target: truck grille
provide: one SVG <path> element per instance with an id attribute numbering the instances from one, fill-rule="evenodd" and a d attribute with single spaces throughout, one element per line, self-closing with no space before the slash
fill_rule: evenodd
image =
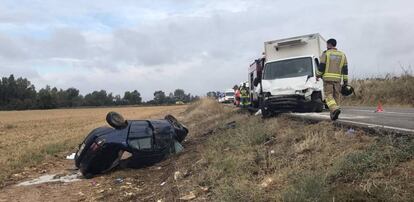
<path id="1" fill-rule="evenodd" d="M 298 95 L 290 95 L 288 96 L 284 96 L 272 97 L 266 100 L 265 106 L 274 112 L 280 112 L 297 111 L 301 106 L 303 102 L 303 97 L 302 97 Z"/>

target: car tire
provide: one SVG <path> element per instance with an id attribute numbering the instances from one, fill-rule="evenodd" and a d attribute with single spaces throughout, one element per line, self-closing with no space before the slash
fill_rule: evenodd
<path id="1" fill-rule="evenodd" d="M 176 133 L 176 137 L 177 141 L 182 142 L 184 140 L 188 133 L 188 131 L 187 127 L 180 123 L 174 116 L 170 115 L 166 115 L 164 119 L 165 119 L 170 122 L 173 127 L 174 128 Z"/>
<path id="2" fill-rule="evenodd" d="M 106 117 L 106 120 L 109 125 L 116 129 L 120 129 L 125 128 L 128 124 L 127 122 L 122 115 L 116 112 L 109 112 Z"/>

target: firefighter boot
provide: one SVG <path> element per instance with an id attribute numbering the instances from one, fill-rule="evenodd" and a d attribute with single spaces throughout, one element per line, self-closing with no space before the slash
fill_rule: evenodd
<path id="1" fill-rule="evenodd" d="M 339 109 L 337 109 L 335 110 L 330 113 L 330 117 L 332 121 L 334 121 L 338 119 L 339 115 L 341 112 L 341 110 Z"/>

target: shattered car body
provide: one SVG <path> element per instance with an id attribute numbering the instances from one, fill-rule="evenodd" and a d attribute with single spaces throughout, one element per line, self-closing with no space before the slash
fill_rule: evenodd
<path id="1" fill-rule="evenodd" d="M 156 120 L 129 120 L 125 121 L 122 116 L 114 112 L 110 112 L 107 116 L 107 122 L 113 127 L 99 127 L 90 132 L 83 142 L 80 144 L 75 156 L 75 164 L 86 178 L 90 178 L 98 174 L 105 173 L 118 165 L 124 151 L 128 152 L 132 154 L 131 160 L 137 165 L 152 164 L 160 161 L 170 154 L 174 154 L 182 150 L 181 142 L 184 140 L 188 132 L 187 128 L 179 122 L 171 115 L 167 115 L 164 119 Z"/>

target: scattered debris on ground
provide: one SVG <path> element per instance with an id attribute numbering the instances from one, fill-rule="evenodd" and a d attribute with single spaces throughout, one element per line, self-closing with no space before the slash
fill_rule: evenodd
<path id="1" fill-rule="evenodd" d="M 27 186 L 40 184 L 44 183 L 57 182 L 61 182 L 66 183 L 73 182 L 81 180 L 81 174 L 78 172 L 76 172 L 76 173 L 68 175 L 63 175 L 63 176 L 56 174 L 51 175 L 51 174 L 44 175 L 32 180 L 22 182 L 16 185 L 17 186 Z"/>

